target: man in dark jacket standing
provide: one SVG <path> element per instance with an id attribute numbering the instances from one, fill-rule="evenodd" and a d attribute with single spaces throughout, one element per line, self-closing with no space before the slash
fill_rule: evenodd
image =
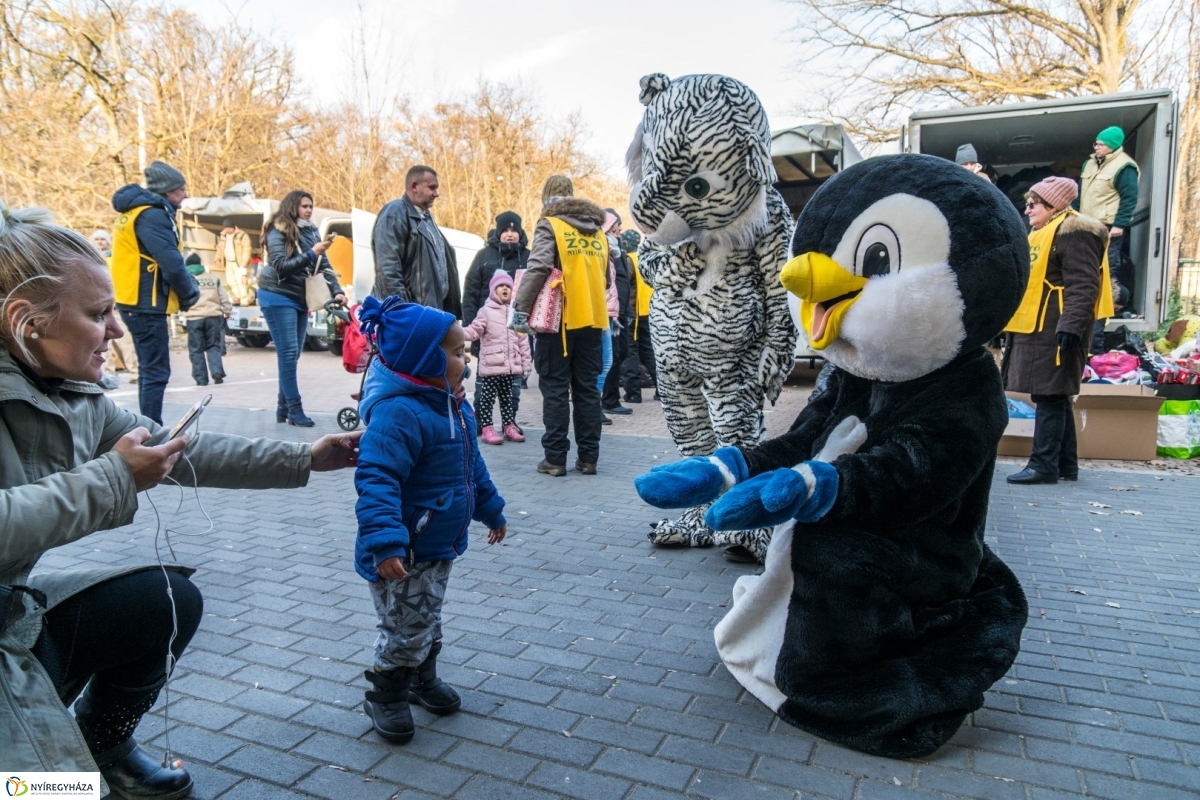
<path id="1" fill-rule="evenodd" d="M 189 309 L 200 297 L 199 286 L 185 267 L 175 220 L 179 207 L 188 196 L 185 177 L 180 172 L 164 162 L 154 161 L 145 170 L 146 188 L 129 183 L 113 195 L 112 206 L 119 215 L 113 235 L 112 273 L 117 308 L 133 340 L 140 364 L 139 403 L 141 414 L 161 424 L 163 395 L 170 378 L 168 315 Z"/>
<path id="2" fill-rule="evenodd" d="M 601 396 L 601 406 L 606 413 L 624 415 L 632 413 L 630 408 L 621 405 L 620 390 L 625 363 L 632 349 L 633 326 L 637 316 L 637 302 L 636 285 L 633 274 L 633 265 L 620 246 L 619 237 L 622 231 L 621 219 L 613 209 L 609 208 L 605 210 L 605 221 L 602 229 L 608 237 L 610 262 L 613 268 L 618 305 L 618 315 L 612 326 L 612 360 L 610 369 L 605 379 Z"/>
<path id="3" fill-rule="evenodd" d="M 513 211 L 505 211 L 496 216 L 495 227 L 489 234 L 486 246 L 477 253 L 465 277 L 462 301 L 462 323 L 469 326 L 488 299 L 490 282 L 497 271 L 502 271 L 515 280 L 517 271 L 526 268 L 529 257 L 528 238 L 522 227 L 521 217 Z M 513 384 L 512 397 L 514 414 L 519 408 L 521 381 L 516 379 Z M 480 384 L 476 382 L 474 406 L 479 408 L 480 396 Z M 478 356 L 481 344 L 477 341 L 471 344 L 471 354 Z M 477 418 L 477 434 L 481 432 Z"/>
<path id="4" fill-rule="evenodd" d="M 378 215 L 372 237 L 376 275 L 372 295 L 381 300 L 391 295 L 397 295 L 407 302 L 414 302 L 451 313 L 458 319 L 462 318 L 461 296 L 455 252 L 441 233 L 433 219 L 430 210 L 438 195 L 439 184 L 436 172 L 428 166 L 418 165 L 410 168 L 405 177 L 406 189 L 404 196 L 385 205 Z"/>

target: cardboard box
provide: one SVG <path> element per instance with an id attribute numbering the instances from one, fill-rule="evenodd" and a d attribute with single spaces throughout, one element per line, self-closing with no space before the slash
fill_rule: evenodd
<path id="1" fill-rule="evenodd" d="M 1152 460 L 1156 457 L 1158 414 L 1163 399 L 1155 396 L 1153 388 L 1135 385 L 1093 384 L 1084 383 L 1074 402 L 1078 458 L 1120 460 Z M 1029 457 L 1032 448 L 1033 420 L 1010 419 L 998 448 L 998 455 Z M 1007 397 L 1033 404 L 1028 395 L 1007 392 Z"/>
<path id="2" fill-rule="evenodd" d="M 1075 411 L 1079 458 L 1150 461 L 1156 458 L 1158 415 L 1163 399 L 1155 395 L 1153 388 L 1139 385 L 1124 385 L 1084 383 L 1075 402 Z"/>

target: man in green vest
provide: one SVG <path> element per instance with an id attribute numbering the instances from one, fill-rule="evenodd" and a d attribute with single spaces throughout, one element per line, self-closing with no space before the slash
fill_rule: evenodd
<path id="1" fill-rule="evenodd" d="M 1122 150 L 1125 134 L 1119 126 L 1104 128 L 1097 136 L 1093 146 L 1094 156 L 1086 160 L 1082 170 L 1080 194 L 1073 207 L 1084 215 L 1098 219 L 1109 227 L 1110 237 L 1108 251 L 1110 268 L 1120 284 L 1133 294 L 1133 268 L 1126 269 L 1121 253 L 1128 254 L 1128 240 L 1127 231 L 1136 206 L 1138 194 L 1139 167 L 1133 159 Z"/>

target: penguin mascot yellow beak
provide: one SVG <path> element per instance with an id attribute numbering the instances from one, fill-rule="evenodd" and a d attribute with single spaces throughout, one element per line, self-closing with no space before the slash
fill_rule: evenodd
<path id="1" fill-rule="evenodd" d="M 831 258 L 819 252 L 808 252 L 791 259 L 781 271 L 781 281 L 787 290 L 801 299 L 800 320 L 814 350 L 822 350 L 838 337 L 841 323 L 852 304 L 856 301 L 867 282 L 866 278 L 854 275 Z"/>

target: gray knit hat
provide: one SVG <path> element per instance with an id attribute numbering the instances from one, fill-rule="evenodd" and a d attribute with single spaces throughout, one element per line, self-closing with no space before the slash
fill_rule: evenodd
<path id="1" fill-rule="evenodd" d="M 968 163 L 979 163 L 977 153 L 972 143 L 967 143 L 957 147 L 955 162 L 960 165 Z"/>
<path id="2" fill-rule="evenodd" d="M 144 171 L 146 179 L 146 188 L 155 194 L 164 195 L 186 185 L 186 180 L 183 174 L 173 167 L 161 161 L 155 160 Z"/>

